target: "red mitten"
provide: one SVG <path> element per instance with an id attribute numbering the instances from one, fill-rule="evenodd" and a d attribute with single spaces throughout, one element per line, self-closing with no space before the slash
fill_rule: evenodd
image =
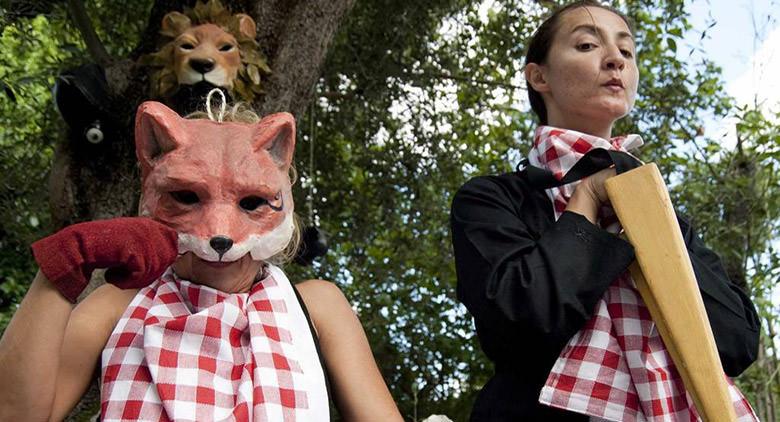
<path id="1" fill-rule="evenodd" d="M 138 288 L 146 286 L 155 280 L 171 265 L 178 255 L 177 233 L 172 229 L 151 219 L 143 217 L 125 217 L 87 222 L 69 226 L 54 234 L 32 244 L 34 257 L 43 273 L 54 286 L 69 300 L 74 303 L 89 281 L 93 270 L 100 268 L 108 268 L 105 280 L 122 288 Z"/>

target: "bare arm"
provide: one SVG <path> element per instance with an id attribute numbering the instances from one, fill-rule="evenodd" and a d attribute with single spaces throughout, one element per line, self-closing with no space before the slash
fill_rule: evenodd
<path id="1" fill-rule="evenodd" d="M 0 420 L 35 420 L 62 419 L 83 393 L 94 371 L 99 354 L 116 322 L 134 294 L 133 290 L 152 283 L 177 258 L 177 233 L 172 229 L 151 219 L 122 217 L 74 224 L 33 243 L 31 249 L 40 270 L 0 342 L 0 387 Z M 128 290 L 124 292 L 113 286 L 100 287 L 74 309 L 73 304 L 89 282 L 93 269 L 106 268 L 106 280 Z"/>
<path id="2" fill-rule="evenodd" d="M 58 421 L 64 419 L 85 393 L 99 364 L 102 351 L 117 322 L 138 290 L 134 289 L 123 290 L 111 284 L 104 284 L 95 290 L 74 309 L 67 326 L 61 352 L 60 365 L 57 374 L 55 395 L 50 420 Z"/>
<path id="3" fill-rule="evenodd" d="M 120 314 L 135 294 L 135 290 L 123 291 L 111 285 L 101 286 L 74 309 L 72 304 L 39 272 L 0 341 L 0 378 L 6 382 L 0 383 L 0 420 L 62 420 L 79 400 L 88 386 L 93 374 L 101 352 Z"/>
<path id="4" fill-rule="evenodd" d="M 336 403 L 343 419 L 347 421 L 366 421 L 370 420 L 393 421 L 403 421 L 378 369 L 361 324 L 350 305 L 340 290 L 332 283 L 320 280 L 311 280 L 296 285 L 309 311 L 318 335 L 321 349 L 332 385 Z"/>
<path id="5" fill-rule="evenodd" d="M 27 294 L 13 317 L 0 342 L 0 377 L 4 382 L 0 383 L 0 420 L 48 420 L 55 394 L 55 380 L 52 374 L 56 374 L 60 365 L 61 350 L 66 328 L 73 306 L 49 282 L 42 273 L 38 272 Z"/>

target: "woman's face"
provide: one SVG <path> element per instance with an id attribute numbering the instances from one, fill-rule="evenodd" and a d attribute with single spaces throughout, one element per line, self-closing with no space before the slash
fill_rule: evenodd
<path id="1" fill-rule="evenodd" d="M 527 68 L 527 76 L 532 85 L 544 98 L 550 125 L 579 130 L 600 135 L 605 129 L 607 137 L 614 121 L 628 114 L 634 103 L 638 82 L 638 73 L 635 57 L 635 44 L 629 28 L 620 16 L 599 7 L 584 7 L 571 10 L 561 16 L 545 63 Z"/>

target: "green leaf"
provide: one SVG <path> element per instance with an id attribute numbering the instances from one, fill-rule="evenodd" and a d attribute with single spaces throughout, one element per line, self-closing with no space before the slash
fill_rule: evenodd
<path id="1" fill-rule="evenodd" d="M 677 50 L 677 44 L 674 38 L 669 37 L 667 38 L 666 39 L 666 43 L 668 47 L 672 52 L 676 52 Z"/>

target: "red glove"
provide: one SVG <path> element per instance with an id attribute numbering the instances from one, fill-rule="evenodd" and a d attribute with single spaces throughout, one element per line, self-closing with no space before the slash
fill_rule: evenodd
<path id="1" fill-rule="evenodd" d="M 144 287 L 157 279 L 178 256 L 177 232 L 160 223 L 145 217 L 133 217 L 92 221 L 69 226 L 54 234 L 31 244 L 34 257 L 43 273 L 54 286 L 69 300 L 74 303 L 87 285 L 93 271 L 98 268 L 108 268 L 105 277 L 107 282 L 114 284 L 123 289 Z"/>

